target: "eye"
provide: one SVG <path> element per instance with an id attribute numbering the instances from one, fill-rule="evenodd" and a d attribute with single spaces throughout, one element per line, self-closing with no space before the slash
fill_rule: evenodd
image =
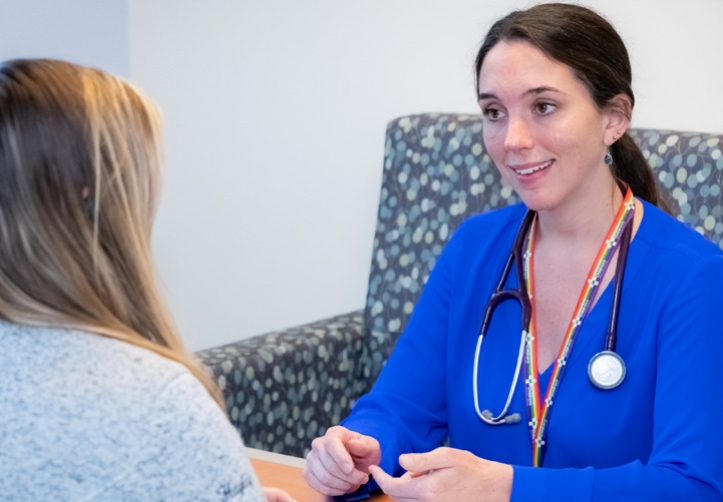
<path id="1" fill-rule="evenodd" d="M 552 113 L 555 109 L 557 107 L 553 104 L 544 102 L 539 103 L 535 104 L 535 111 L 537 114 L 544 115 L 548 115 Z"/>
<path id="2" fill-rule="evenodd" d="M 482 113 L 485 118 L 491 121 L 496 121 L 504 117 L 504 113 L 497 108 L 491 106 L 483 109 Z"/>

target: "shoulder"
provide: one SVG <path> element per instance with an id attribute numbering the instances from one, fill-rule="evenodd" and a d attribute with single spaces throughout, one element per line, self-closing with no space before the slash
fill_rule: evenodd
<path id="1" fill-rule="evenodd" d="M 501 259 L 508 254 L 517 234 L 527 209 L 523 204 L 517 204 L 505 208 L 472 216 L 463 221 L 452 237 L 445 251 L 446 258 L 464 268 L 469 266 L 473 263 L 485 262 L 490 259 Z"/>
<path id="2" fill-rule="evenodd" d="M 655 299 L 672 315 L 676 311 L 681 313 L 698 308 L 702 297 L 709 297 L 710 301 L 720 302 L 723 298 L 723 250 L 692 228 L 650 204 L 644 203 L 643 220 L 631 244 L 628 262 L 635 287 L 639 289 L 640 298 Z"/>
<path id="3" fill-rule="evenodd" d="M 146 395 L 148 391 L 162 387 L 169 381 L 187 371 L 185 367 L 148 350 L 117 340 L 86 332 L 49 328 L 37 328 L 0 322 L 0 345 L 3 349 L 0 357 L 6 367 L 13 367 L 15 377 L 20 380 L 39 374 L 49 378 L 55 375 L 76 375 L 76 392 L 83 390 L 91 393 L 95 387 L 136 388 L 139 396 Z M 56 385 L 55 381 L 46 381 L 40 387 Z M 90 378 L 81 379 L 82 375 Z"/>
<path id="4" fill-rule="evenodd" d="M 467 243 L 471 241 L 478 243 L 482 241 L 494 242 L 500 238 L 514 238 L 527 211 L 527 207 L 520 203 L 502 209 L 474 215 L 464 220 L 453 236 L 458 240 Z"/>
<path id="5" fill-rule="evenodd" d="M 94 499 L 89 494 L 143 501 L 167 498 L 163 493 L 181 490 L 199 495 L 206 489 L 242 492 L 247 488 L 236 484 L 244 479 L 252 491 L 255 482 L 238 435 L 201 383 L 183 366 L 147 350 L 93 334 L 66 330 L 30 328 L 0 322 L 0 364 L 8 372 L 0 384 L 0 429 L 7 433 L 0 461 L 0 492 L 15 493 L 24 486 L 21 498 L 51 500 Z M 43 490 L 52 485 L 56 499 Z M 191 500 L 180 496 L 176 500 Z"/>
<path id="6" fill-rule="evenodd" d="M 487 228 L 491 229 L 498 228 L 507 228 L 511 224 L 519 224 L 522 220 L 527 211 L 527 207 L 523 203 L 518 203 L 504 208 L 488 212 L 473 215 L 464 220 L 460 228 L 465 227 L 469 230 Z"/>
<path id="7" fill-rule="evenodd" d="M 693 265 L 703 262 L 717 262 L 723 260 L 723 251 L 714 243 L 689 226 L 679 221 L 653 205 L 643 201 L 644 212 L 643 219 L 638 233 L 635 237 L 650 248 L 654 256 L 667 261 L 679 262 L 683 264 Z"/>

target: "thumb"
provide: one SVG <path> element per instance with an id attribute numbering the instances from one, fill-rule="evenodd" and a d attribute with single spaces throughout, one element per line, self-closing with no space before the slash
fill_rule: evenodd
<path id="1" fill-rule="evenodd" d="M 374 439 L 368 436 L 360 436 L 360 437 L 352 439 L 348 443 L 348 450 L 354 457 L 366 457 L 375 454 L 379 448 L 378 442 Z"/>
<path id="2" fill-rule="evenodd" d="M 418 454 L 405 454 L 400 456 L 399 460 L 401 467 L 410 472 L 419 473 L 437 469 L 445 467 L 441 457 L 442 455 L 437 449 L 431 452 Z"/>

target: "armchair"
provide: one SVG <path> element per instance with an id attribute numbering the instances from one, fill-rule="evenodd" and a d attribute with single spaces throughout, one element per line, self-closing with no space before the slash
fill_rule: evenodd
<path id="1" fill-rule="evenodd" d="M 198 357 L 209 367 L 224 392 L 230 420 L 238 428 L 248 446 L 295 456 L 305 456 L 313 439 L 346 416 L 356 400 L 370 389 L 407 323 L 426 280 L 444 246 L 461 222 L 470 215 L 518 203 L 516 195 L 503 181 L 482 144 L 482 118 L 478 116 L 436 113 L 401 117 L 390 122 L 387 127 L 381 192 L 366 301 L 364 309 L 282 331 L 274 332 L 197 353 Z M 674 215 L 723 247 L 723 135 L 640 129 L 630 131 L 654 171 L 662 193 L 668 199 Z"/>

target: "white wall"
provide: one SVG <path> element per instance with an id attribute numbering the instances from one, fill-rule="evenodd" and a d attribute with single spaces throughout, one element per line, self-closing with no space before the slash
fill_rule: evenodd
<path id="1" fill-rule="evenodd" d="M 385 123 L 400 114 L 434 111 L 476 112 L 471 67 L 477 44 L 492 21 L 514 7 L 530 4 L 512 0 L 368 0 L 362 3 L 333 0 L 272 0 L 264 2 L 221 0 L 129 0 L 131 77 L 154 97 L 164 110 L 167 130 L 168 173 L 155 236 L 156 255 L 169 298 L 190 348 L 199 349 L 357 309 L 364 304 L 379 190 Z M 722 68 L 719 49 L 723 46 L 723 3 L 718 0 L 660 1 L 599 0 L 587 2 L 608 16 L 627 42 L 632 55 L 638 101 L 635 125 L 723 133 Z"/>
<path id="2" fill-rule="evenodd" d="M 128 32 L 128 0 L 0 0 L 0 60 L 29 57 L 39 57 L 65 59 L 77 63 L 98 67 L 128 77 L 130 70 Z"/>

